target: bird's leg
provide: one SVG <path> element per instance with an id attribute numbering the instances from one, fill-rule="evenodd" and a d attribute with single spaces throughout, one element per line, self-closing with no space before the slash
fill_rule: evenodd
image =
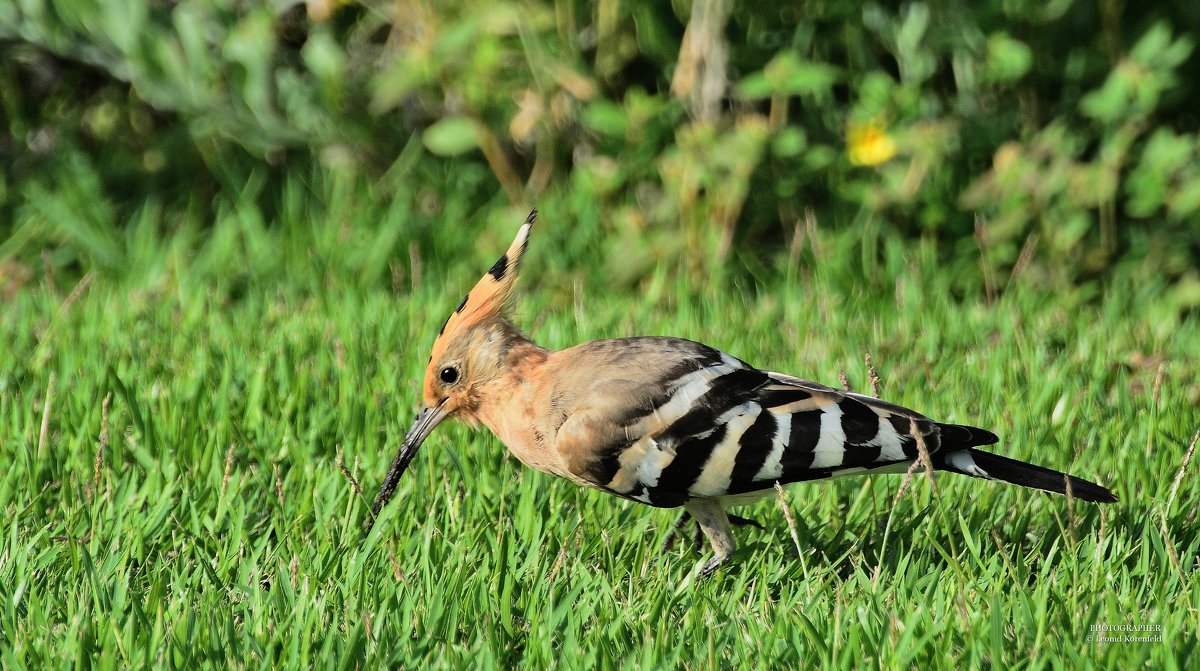
<path id="1" fill-rule="evenodd" d="M 684 512 L 668 534 L 662 543 L 661 550 L 664 553 L 672 549 L 681 531 L 685 526 L 690 517 L 688 513 Z"/>
<path id="2" fill-rule="evenodd" d="M 684 512 L 663 541 L 660 552 L 666 553 L 672 549 L 691 516 L 688 512 Z M 704 533 L 698 522 L 693 538 L 693 553 L 702 554 L 704 539 Z M 751 525 L 763 529 L 762 525 L 754 521 L 736 516 L 730 516 L 730 521 L 737 525 Z"/>
<path id="3" fill-rule="evenodd" d="M 685 509 L 697 522 L 700 528 L 708 538 L 714 550 L 714 556 L 704 566 L 701 570 L 701 576 L 711 575 L 733 552 L 736 547 L 736 542 L 732 533 L 729 517 L 719 502 L 709 499 L 691 499 L 685 505 Z"/>

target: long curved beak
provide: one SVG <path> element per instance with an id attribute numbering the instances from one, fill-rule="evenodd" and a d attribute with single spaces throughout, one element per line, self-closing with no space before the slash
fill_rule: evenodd
<path id="1" fill-rule="evenodd" d="M 372 527 L 380 512 L 393 495 L 401 477 L 422 444 L 433 430 L 452 411 L 452 406 L 444 399 L 435 406 L 423 408 L 417 415 L 406 435 L 387 473 L 372 507 L 368 530 Z"/>

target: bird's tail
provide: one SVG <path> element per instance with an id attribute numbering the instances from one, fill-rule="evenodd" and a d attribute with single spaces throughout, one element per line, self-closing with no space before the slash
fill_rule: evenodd
<path id="1" fill-rule="evenodd" d="M 1025 487 L 1066 495 L 1069 482 L 1071 496 L 1079 500 L 1101 503 L 1110 503 L 1118 501 L 1117 497 L 1105 487 L 1061 472 L 972 448 L 936 454 L 933 459 L 935 468 L 981 478 L 998 480 Z"/>

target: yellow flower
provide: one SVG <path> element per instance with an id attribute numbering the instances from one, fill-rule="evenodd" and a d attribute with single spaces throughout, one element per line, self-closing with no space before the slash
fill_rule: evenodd
<path id="1" fill-rule="evenodd" d="M 863 166 L 876 166 L 886 162 L 896 155 L 896 142 L 877 121 L 871 121 L 864 124 L 850 123 L 847 128 L 847 149 L 849 158 L 852 164 Z"/>

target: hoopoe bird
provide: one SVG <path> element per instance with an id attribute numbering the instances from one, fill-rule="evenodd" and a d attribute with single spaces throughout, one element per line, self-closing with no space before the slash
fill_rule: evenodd
<path id="1" fill-rule="evenodd" d="M 532 211 L 509 248 L 452 311 L 433 344 L 423 381 L 423 406 L 404 439 L 373 504 L 371 524 L 393 494 L 402 475 L 426 438 L 445 418 L 458 417 L 474 427 L 483 424 L 525 465 L 579 484 L 655 507 L 682 507 L 708 539 L 715 553 L 701 571 L 710 574 L 733 554 L 736 544 L 730 523 L 753 523 L 725 512 L 728 507 L 748 503 L 785 484 L 859 474 L 905 472 L 919 457 L 919 440 L 933 469 L 1063 494 L 1069 490 L 1078 501 L 1115 502 L 1117 497 L 1101 486 L 1066 474 L 976 449 L 999 442 L 995 433 L 975 427 L 936 422 L 914 411 L 865 395 L 840 390 L 784 374 L 760 370 L 709 345 L 678 338 L 650 336 L 593 341 L 556 352 L 539 346 L 512 324 L 510 314 L 518 273 L 538 211 Z"/>

